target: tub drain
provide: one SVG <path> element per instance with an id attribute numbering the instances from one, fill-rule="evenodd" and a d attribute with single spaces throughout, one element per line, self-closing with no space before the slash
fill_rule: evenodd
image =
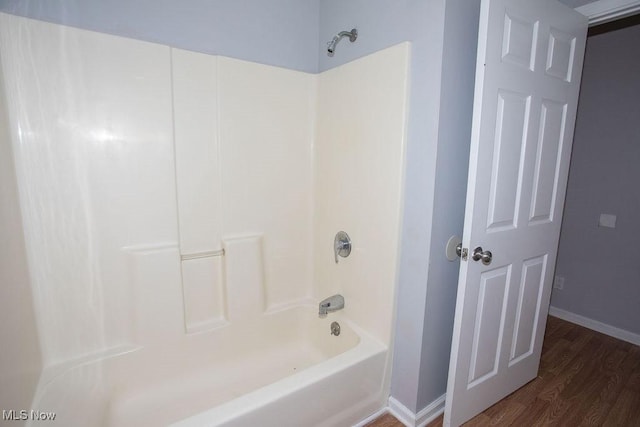
<path id="1" fill-rule="evenodd" d="M 330 327 L 331 333 L 331 335 L 339 336 L 340 334 L 340 327 L 339 323 L 334 321 L 335 322 L 332 322 Z"/>

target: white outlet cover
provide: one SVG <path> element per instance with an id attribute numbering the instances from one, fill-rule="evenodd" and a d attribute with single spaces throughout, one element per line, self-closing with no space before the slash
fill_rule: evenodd
<path id="1" fill-rule="evenodd" d="M 553 286 L 554 289 L 562 290 L 564 288 L 565 278 L 562 276 L 555 276 L 555 278 Z"/>
<path id="2" fill-rule="evenodd" d="M 617 216 L 613 214 L 601 214 L 599 220 L 599 224 L 598 222 L 599 227 L 614 228 L 616 227 L 616 224 Z"/>

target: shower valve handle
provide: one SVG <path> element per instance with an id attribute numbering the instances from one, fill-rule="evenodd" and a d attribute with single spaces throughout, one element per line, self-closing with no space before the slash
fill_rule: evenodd
<path id="1" fill-rule="evenodd" d="M 343 231 L 339 231 L 336 235 L 334 239 L 334 256 L 336 265 L 338 262 L 338 256 L 345 258 L 349 256 L 352 248 L 351 240 L 347 233 Z"/>

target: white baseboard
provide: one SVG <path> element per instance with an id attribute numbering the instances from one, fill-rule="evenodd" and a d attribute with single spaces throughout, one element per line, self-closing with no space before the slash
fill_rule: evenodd
<path id="1" fill-rule="evenodd" d="M 549 307 L 549 315 L 565 320 L 610 336 L 636 345 L 640 345 L 640 335 L 632 332 L 609 325 L 580 315 L 564 310 L 551 306 Z"/>
<path id="2" fill-rule="evenodd" d="M 389 399 L 389 412 L 406 426 L 409 427 L 415 427 L 416 414 L 414 413 L 392 396 Z"/>
<path id="3" fill-rule="evenodd" d="M 416 423 L 417 427 L 423 427 L 425 426 L 443 413 L 444 413 L 445 404 L 445 400 L 446 394 L 443 394 L 438 398 L 416 414 Z"/>
<path id="4" fill-rule="evenodd" d="M 438 398 L 416 414 L 393 397 L 389 397 L 389 412 L 393 415 L 407 427 L 424 427 L 444 412 L 445 400 L 445 396 L 444 394 Z"/>

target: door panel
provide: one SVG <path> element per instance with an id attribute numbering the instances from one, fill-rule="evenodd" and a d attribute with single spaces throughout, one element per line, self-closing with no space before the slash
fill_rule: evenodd
<path id="1" fill-rule="evenodd" d="M 472 347 L 468 388 L 471 388 L 477 384 L 484 381 L 497 373 L 500 350 L 500 343 L 504 326 L 507 291 L 510 274 L 510 267 L 504 267 L 483 273 L 480 278 L 480 285 Z M 493 310 L 494 306 L 503 308 L 499 311 Z"/>
<path id="2" fill-rule="evenodd" d="M 558 185 L 559 171 L 562 149 L 562 137 L 564 133 L 567 105 L 550 100 L 543 100 L 542 103 L 539 133 L 540 137 L 538 142 L 534 180 L 529 226 L 553 221 L 553 214 L 555 206 L 555 191 Z"/>
<path id="3" fill-rule="evenodd" d="M 518 303 L 516 311 L 515 326 L 509 362 L 509 366 L 518 362 L 523 358 L 529 356 L 534 351 L 534 339 L 536 334 L 537 324 L 537 315 L 539 311 L 542 295 L 546 267 L 547 255 L 546 255 L 524 261 L 519 289 Z"/>
<path id="4" fill-rule="evenodd" d="M 526 141 L 531 97 L 524 94 L 500 90 L 498 94 L 495 144 L 493 148 L 494 156 L 492 170 L 491 186 L 488 219 L 487 231 L 503 231 L 516 227 L 521 183 L 522 183 L 522 163 L 513 159 L 521 159 Z M 521 144 L 515 143 L 521 140 Z"/>
<path id="5" fill-rule="evenodd" d="M 502 59 L 530 70 L 534 72 L 537 34 L 538 30 L 538 21 L 532 22 L 515 16 L 511 16 L 509 12 L 504 14 L 504 30 Z"/>
<path id="6" fill-rule="evenodd" d="M 445 425 L 459 425 L 534 378 L 538 369 L 560 229 L 587 28 L 587 18 L 553 0 L 483 0 L 481 8 L 473 118 L 463 244 L 470 256 L 461 262 L 445 413 Z M 488 266 L 470 257 L 477 246 L 490 251 L 494 257 Z"/>
<path id="7" fill-rule="evenodd" d="M 546 68 L 547 75 L 561 79 L 570 83 L 572 76 L 572 67 L 574 60 L 576 38 L 555 28 L 551 27 L 549 37 L 549 44 Z"/>

